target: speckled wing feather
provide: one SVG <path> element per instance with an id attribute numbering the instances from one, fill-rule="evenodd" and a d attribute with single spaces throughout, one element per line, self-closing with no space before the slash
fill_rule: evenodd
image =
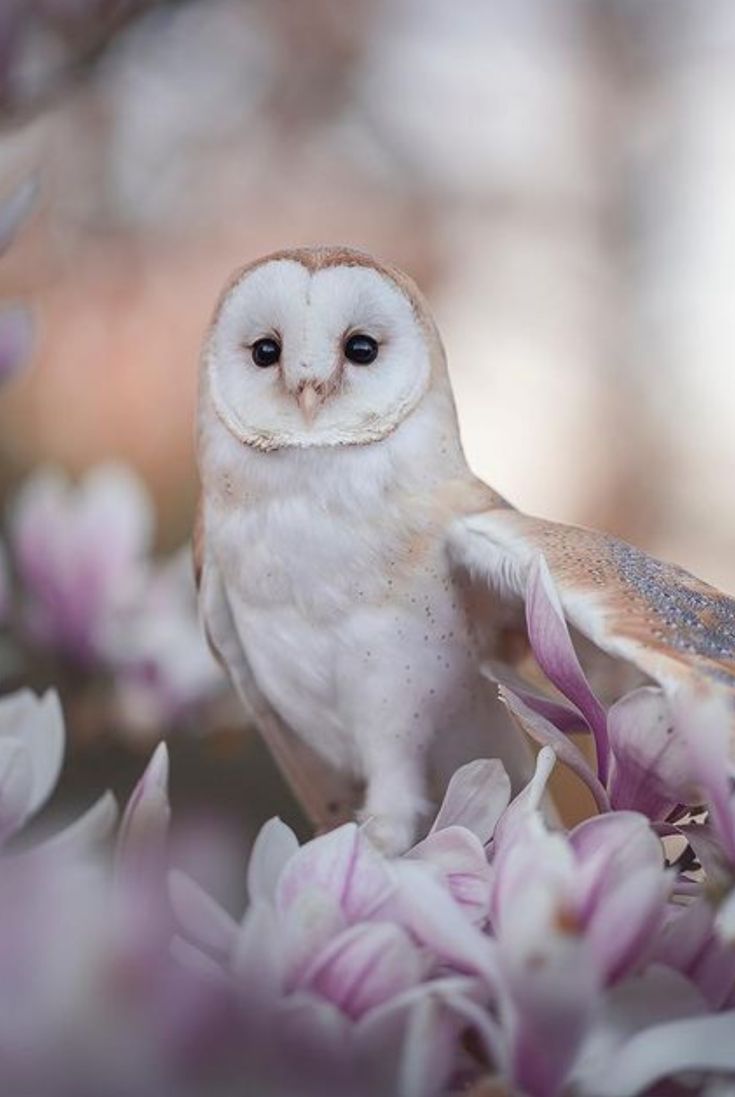
<path id="1" fill-rule="evenodd" d="M 523 598 L 529 565 L 536 554 L 544 554 L 568 620 L 606 653 L 625 659 L 673 693 L 681 686 L 707 682 L 735 697 L 735 600 L 676 566 L 658 560 L 620 540 L 600 532 L 540 520 L 512 510 L 497 509 L 456 521 L 450 532 L 449 545 L 453 559 L 477 577 L 483 577 L 493 589 L 505 598 Z"/>
<path id="2" fill-rule="evenodd" d="M 352 818 L 360 801 L 361 789 L 331 767 L 293 733 L 280 719 L 258 689 L 237 632 L 224 585 L 214 562 L 207 557 L 203 529 L 203 518 L 200 506 L 197 515 L 193 538 L 194 562 L 202 621 L 208 641 L 215 656 L 225 669 L 241 701 L 309 820 L 317 830 L 329 829 Z"/>

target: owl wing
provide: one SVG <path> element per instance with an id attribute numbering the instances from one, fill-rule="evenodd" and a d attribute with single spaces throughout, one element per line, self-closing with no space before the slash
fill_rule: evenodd
<path id="1" fill-rule="evenodd" d="M 215 656 L 225 669 L 239 698 L 309 820 L 317 830 L 327 829 L 352 818 L 359 805 L 360 789 L 344 775 L 332 768 L 286 726 L 258 688 L 237 631 L 225 584 L 215 562 L 207 551 L 204 533 L 202 509 L 200 505 L 196 520 L 193 542 L 195 572 L 199 594 L 200 613 L 207 639 Z"/>
<path id="2" fill-rule="evenodd" d="M 454 564 L 469 571 L 476 581 L 482 579 L 502 601 L 518 601 L 524 597 L 530 564 L 540 554 L 544 556 L 568 621 L 604 652 L 633 664 L 672 695 L 679 687 L 708 681 L 719 690 L 724 689 L 735 704 L 735 600 L 675 566 L 658 560 L 620 540 L 601 532 L 544 521 L 513 510 L 500 508 L 456 520 L 449 531 L 449 550 Z"/>

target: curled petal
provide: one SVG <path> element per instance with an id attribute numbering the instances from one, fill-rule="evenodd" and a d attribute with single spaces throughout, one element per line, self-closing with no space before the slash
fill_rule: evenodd
<path id="1" fill-rule="evenodd" d="M 599 811 L 605 812 L 610 810 L 610 803 L 606 790 L 596 776 L 582 753 L 572 740 L 552 723 L 537 712 L 533 711 L 522 699 L 508 690 L 501 687 L 499 695 L 512 714 L 527 734 L 542 745 L 551 747 L 561 761 L 565 764 L 582 780 L 589 790 Z"/>
<path id="2" fill-rule="evenodd" d="M 526 787 L 515 797 L 501 817 L 496 827 L 493 843 L 494 855 L 496 859 L 505 847 L 511 843 L 519 830 L 523 828 L 527 819 L 539 810 L 545 793 L 548 782 L 556 762 L 556 754 L 550 746 L 544 746 L 537 755 L 534 773 Z"/>
<path id="3" fill-rule="evenodd" d="M 501 762 L 496 759 L 478 759 L 463 766 L 455 772 L 450 781 L 442 804 L 431 829 L 432 833 L 451 826 L 459 826 L 473 832 L 484 845 L 492 836 L 497 822 L 510 800 L 510 780 Z"/>
<path id="4" fill-rule="evenodd" d="M 572 643 L 560 601 L 544 557 L 540 554 L 530 563 L 526 599 L 527 625 L 532 648 L 539 664 L 553 684 L 578 708 L 591 728 L 596 744 L 598 777 L 604 786 L 607 780 L 608 762 L 608 747 L 605 710 L 593 692 L 582 669 Z"/>

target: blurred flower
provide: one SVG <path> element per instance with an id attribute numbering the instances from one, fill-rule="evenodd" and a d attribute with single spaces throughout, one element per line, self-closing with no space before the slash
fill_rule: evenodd
<path id="1" fill-rule="evenodd" d="M 159 563 L 150 556 L 154 508 L 143 483 L 125 465 L 99 465 L 75 485 L 58 469 L 35 472 L 23 485 L 9 511 L 8 542 L 17 582 L 17 601 L 11 617 L 31 655 L 35 649 L 53 653 L 90 677 L 96 674 L 105 684 L 104 695 L 118 725 L 129 735 L 159 737 L 165 729 L 200 715 L 204 704 L 222 691 L 226 679 L 208 648 L 199 620 L 191 556 L 188 546 Z M 0 570 L 0 621 L 10 617 L 10 589 Z"/>
<path id="2" fill-rule="evenodd" d="M 265 826 L 254 844 L 247 873 L 250 906 L 239 924 L 188 875 L 170 871 L 168 751 L 161 743 L 127 802 L 111 879 L 94 847 L 111 822 L 109 797 L 70 827 L 21 853 L 0 853 L 0 1086 L 39 1097 L 68 1097 L 80 1092 L 118 1092 L 166 1092 L 170 1097 L 255 1092 L 266 1097 L 432 1097 L 466 1090 L 490 1072 L 491 1084 L 525 1097 L 630 1097 L 686 1075 L 697 1094 L 711 1081 L 735 1078 L 735 1050 L 725 1036 L 735 1025 L 735 957 L 716 929 L 716 912 L 706 898 L 670 900 L 675 874 L 665 867 L 662 844 L 644 815 L 627 811 L 600 815 L 567 832 L 550 830 L 542 809 L 555 754 L 544 747 L 529 785 L 510 803 L 507 777 L 498 761 L 480 760 L 455 773 L 430 834 L 405 856 L 390 860 L 371 844 L 368 831 L 350 823 L 300 846 L 292 831 L 276 818 Z M 19 694 L 0 702 L 0 819 L 8 837 L 40 806 L 56 783 L 63 749 L 63 722 L 56 698 Z"/>
<path id="3" fill-rule="evenodd" d="M 104 638 L 105 656 L 115 673 L 115 693 L 123 721 L 129 730 L 149 735 L 182 718 L 224 686 L 224 677 L 208 646 L 199 620 L 190 548 L 185 547 L 168 560 L 150 570 L 147 581 L 137 598 L 109 621 Z"/>
<path id="4" fill-rule="evenodd" d="M 24 591 L 23 622 L 29 636 L 41 646 L 58 651 L 73 662 L 86 667 L 105 657 L 104 639 L 112 618 L 138 595 L 146 577 L 146 553 L 150 546 L 152 526 L 152 505 L 140 482 L 123 466 L 109 464 L 90 471 L 79 484 L 73 486 L 61 471 L 48 469 L 35 473 L 22 487 L 10 512 L 9 540 L 17 573 Z"/>
<path id="5" fill-rule="evenodd" d="M 64 723 L 58 696 L 51 690 L 39 699 L 29 691 L 22 691 L 0 699 L 0 840 L 5 841 L 19 830 L 45 803 L 54 789 L 61 771 L 65 738 Z M 64 832 L 57 832 L 52 841 L 57 851 L 62 837 L 77 846 L 88 836 L 96 838 L 113 824 L 115 814 L 114 805 L 110 796 L 104 796 L 89 812 Z"/>

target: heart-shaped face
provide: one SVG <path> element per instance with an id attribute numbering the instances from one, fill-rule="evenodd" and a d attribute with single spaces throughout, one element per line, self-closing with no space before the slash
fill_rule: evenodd
<path id="1" fill-rule="evenodd" d="M 357 254 L 334 248 L 332 252 L 296 251 L 268 258 L 248 268 L 225 294 L 215 316 L 205 350 L 204 362 L 214 409 L 227 428 L 239 441 L 263 450 L 297 447 L 363 445 L 387 437 L 416 407 L 431 385 L 432 343 L 437 339 L 409 294 L 390 274 Z"/>

